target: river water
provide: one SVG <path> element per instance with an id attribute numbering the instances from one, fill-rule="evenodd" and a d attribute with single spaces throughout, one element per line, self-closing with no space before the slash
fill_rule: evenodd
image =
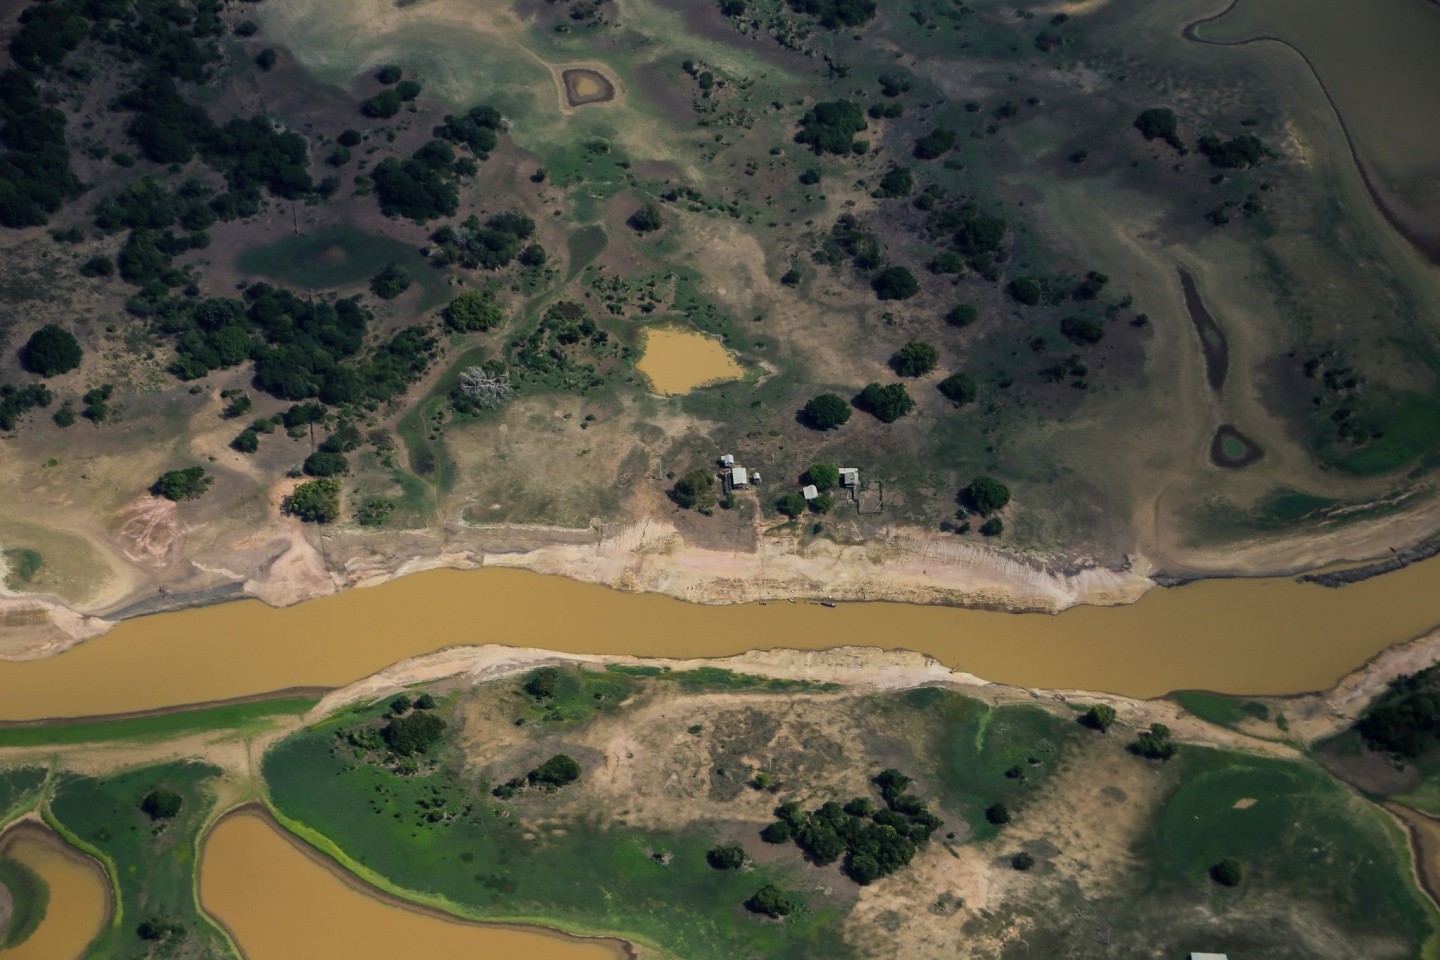
<path id="1" fill-rule="evenodd" d="M 1291 693 L 1324 689 L 1386 647 L 1413 638 L 1440 623 L 1440 557 L 1337 590 L 1287 579 L 1213 580 L 1153 592 L 1125 607 L 1080 607 L 1056 616 L 884 603 L 843 604 L 833 610 L 806 602 L 705 606 L 513 570 L 430 571 L 277 610 L 251 600 L 134 619 L 57 657 L 25 663 L 0 663 L 0 718 L 12 720 L 127 712 L 244 696 L 293 686 L 341 686 L 403 658 L 460 644 L 498 643 L 568 652 L 677 657 L 717 656 L 770 647 L 817 649 L 849 645 L 915 649 L 985 679 L 1027 687 L 1096 690 L 1147 698 L 1178 689 L 1206 689 L 1234 694 Z"/>
<path id="2" fill-rule="evenodd" d="M 646 331 L 643 356 L 636 366 L 657 392 L 670 395 L 683 394 L 702 385 L 739 378 L 744 371 L 719 341 L 693 331 L 667 328 L 657 328 Z"/>
<path id="3" fill-rule="evenodd" d="M 203 907 L 226 926 L 243 947 L 248 960 L 311 960 L 328 956 L 350 960 L 393 960 L 400 957 L 523 957 L 527 960 L 616 960 L 621 951 L 603 944 L 502 927 L 461 923 L 387 903 L 347 882 L 297 848 L 266 819 L 254 813 L 243 813 L 224 818 L 205 841 L 200 893 Z"/>
<path id="4" fill-rule="evenodd" d="M 39 874 L 49 886 L 49 901 L 45 916 L 33 934 L 17 947 L 4 953 L 6 960 L 61 960 L 78 956 L 100 931 L 105 920 L 109 896 L 108 886 L 98 866 L 72 850 L 45 829 L 22 827 L 4 841 L 5 853 Z"/>

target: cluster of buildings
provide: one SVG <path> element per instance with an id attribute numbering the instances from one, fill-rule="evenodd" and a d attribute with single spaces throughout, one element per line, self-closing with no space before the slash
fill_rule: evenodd
<path id="1" fill-rule="evenodd" d="M 742 465 L 737 464 L 734 455 L 724 454 L 719 459 L 724 484 L 731 491 L 745 489 L 752 485 L 761 483 L 762 477 L 758 470 L 751 470 Z M 859 501 L 860 482 L 859 469 L 855 467 L 839 467 L 840 491 L 845 494 L 852 500 Z M 814 484 L 806 484 L 801 489 L 801 494 L 808 503 L 820 496 L 820 492 Z"/>

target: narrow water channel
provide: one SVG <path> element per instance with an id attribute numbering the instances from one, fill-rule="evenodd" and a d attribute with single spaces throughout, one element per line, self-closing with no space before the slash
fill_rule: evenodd
<path id="1" fill-rule="evenodd" d="M 108 885 L 98 866 L 73 850 L 43 828 L 22 825 L 9 834 L 0 846 L 7 855 L 28 867 L 43 878 L 49 887 L 49 901 L 45 916 L 34 933 L 14 949 L 2 952 L 6 960 L 68 960 L 79 956 L 98 934 L 106 920 L 110 900 Z"/>
<path id="2" fill-rule="evenodd" d="M 430 571 L 277 610 L 251 600 L 134 619 L 57 657 L 24 663 L 0 663 L 0 718 L 14 720 L 126 712 L 243 696 L 293 686 L 341 686 L 401 659 L 453 645 L 497 643 L 570 652 L 675 657 L 721 656 L 758 648 L 820 649 L 848 645 L 914 649 L 983 678 L 1027 687 L 1107 691 L 1144 698 L 1191 687 L 1240 694 L 1281 694 L 1323 689 L 1386 647 L 1416 637 L 1440 623 L 1440 561 L 1439 557 L 1337 590 L 1287 579 L 1213 580 L 1152 592 L 1130 607 L 1079 607 L 1057 616 L 885 603 L 843 604 L 832 610 L 810 602 L 703 606 L 654 595 L 632 594 L 518 570 Z"/>
<path id="3" fill-rule="evenodd" d="M 206 910 L 226 926 L 250 960 L 308 960 L 330 957 L 352 960 L 394 960 L 399 957 L 523 957 L 527 960 L 615 960 L 623 954 L 615 947 L 522 929 L 458 922 L 380 900 L 306 854 L 258 813 L 241 813 L 223 819 L 205 841 L 200 897 Z"/>

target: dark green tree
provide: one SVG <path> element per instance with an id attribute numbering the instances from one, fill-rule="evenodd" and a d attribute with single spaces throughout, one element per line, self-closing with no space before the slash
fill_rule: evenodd
<path id="1" fill-rule="evenodd" d="M 945 319 L 948 324 L 962 328 L 966 327 L 974 323 L 979 315 L 976 308 L 969 304 L 961 304 L 954 307 L 946 314 Z"/>
<path id="2" fill-rule="evenodd" d="M 641 234 L 649 233 L 660 229 L 663 225 L 663 219 L 660 209 L 656 204 L 647 202 L 640 207 L 628 218 L 627 222 L 632 229 Z"/>
<path id="3" fill-rule="evenodd" d="M 732 843 L 715 847 L 707 852 L 707 861 L 716 870 L 731 870 L 738 869 L 744 865 L 747 858 L 741 845 Z"/>
<path id="4" fill-rule="evenodd" d="M 1079 718 L 1082 724 L 1094 730 L 1105 732 L 1113 725 L 1117 717 L 1115 709 L 1107 704 L 1094 704 Z"/>
<path id="5" fill-rule="evenodd" d="M 974 401 L 979 393 L 974 379 L 962 372 L 957 372 L 945 378 L 937 385 L 940 392 L 956 406 L 963 406 Z"/>
<path id="6" fill-rule="evenodd" d="M 150 489 L 151 493 L 173 501 L 192 500 L 202 495 L 213 482 L 213 478 L 207 475 L 204 467 L 195 466 L 169 471 L 161 475 Z"/>
<path id="7" fill-rule="evenodd" d="M 792 827 L 790 823 L 784 820 L 777 820 L 767 825 L 760 833 L 761 839 L 766 843 L 779 845 L 789 842 L 792 838 Z"/>
<path id="8" fill-rule="evenodd" d="M 183 799 L 180 794 L 163 788 L 155 788 L 142 799 L 140 806 L 141 810 L 153 820 L 165 820 L 172 819 L 178 815 L 183 803 Z"/>
<path id="9" fill-rule="evenodd" d="M 793 899 L 773 884 L 766 884 L 756 891 L 746 903 L 746 907 L 753 912 L 761 913 L 776 919 L 783 917 L 791 913 L 795 909 L 796 905 Z"/>
<path id="10" fill-rule="evenodd" d="M 800 118 L 800 129 L 795 138 L 797 143 L 808 145 L 815 154 L 849 155 L 855 148 L 854 134 L 867 130 L 867 125 L 860 107 L 852 102 L 844 100 L 818 102 Z"/>
<path id="11" fill-rule="evenodd" d="M 408 289 L 413 281 L 407 271 L 394 262 L 389 262 L 384 269 L 371 278 L 370 285 L 371 292 L 378 297 L 385 300 L 394 299 Z"/>
<path id="12" fill-rule="evenodd" d="M 795 491 L 776 499 L 775 506 L 778 512 L 793 519 L 800 516 L 806 509 L 807 505 L 803 496 Z"/>
<path id="13" fill-rule="evenodd" d="M 556 789 L 577 781 L 583 772 L 577 761 L 565 754 L 558 754 L 548 759 L 527 774 L 528 782 Z"/>
<path id="14" fill-rule="evenodd" d="M 1010 492 L 1007 486 L 988 476 L 975 477 L 962 492 L 962 500 L 965 506 L 982 515 L 988 515 L 1005 507 L 1010 501 Z"/>
<path id="15" fill-rule="evenodd" d="M 671 491 L 671 499 L 678 505 L 687 509 L 706 509 L 715 503 L 715 478 L 709 470 L 697 469 L 686 474 L 677 481 Z"/>
<path id="16" fill-rule="evenodd" d="M 919 285 L 913 274 L 904 266 L 889 266 L 879 272 L 873 279 L 871 285 L 878 299 L 883 301 L 896 300 L 906 300 L 916 295 L 919 291 Z"/>
<path id="17" fill-rule="evenodd" d="M 84 352 L 73 335 L 52 323 L 43 326 L 32 334 L 20 351 L 20 361 L 23 369 L 42 377 L 50 377 L 65 373 L 79 366 Z"/>
<path id="18" fill-rule="evenodd" d="M 1178 151 L 1185 152 L 1185 147 L 1178 135 L 1178 122 L 1175 112 L 1168 108 L 1149 108 L 1138 115 L 1133 124 L 1134 128 L 1141 132 L 1147 141 L 1161 139 Z"/>
<path id="19" fill-rule="evenodd" d="M 306 475 L 314 477 L 335 477 L 349 474 L 349 461 L 342 453 L 321 450 L 308 455 L 304 461 L 302 469 Z"/>
<path id="20" fill-rule="evenodd" d="M 1034 858 L 1029 852 L 1022 852 L 1012 856 L 1011 861 L 1012 868 L 1018 871 L 1028 871 L 1034 864 Z"/>
<path id="21" fill-rule="evenodd" d="M 431 712 L 413 712 L 403 716 L 392 717 L 381 729 L 381 735 L 389 748 L 397 755 L 406 757 L 425 752 L 442 737 L 446 722 Z"/>
<path id="22" fill-rule="evenodd" d="M 285 499 L 284 506 L 285 512 L 305 522 L 328 523 L 338 519 L 340 512 L 340 497 L 341 481 L 334 476 L 309 481 L 301 484 Z"/>
<path id="23" fill-rule="evenodd" d="M 1007 292 L 1015 301 L 1028 306 L 1033 306 L 1039 304 L 1042 291 L 1037 281 L 1030 277 L 1016 277 L 1007 287 Z"/>
<path id="24" fill-rule="evenodd" d="M 550 699 L 554 696 L 561 682 L 563 676 L 559 668 L 551 666 L 537 668 L 527 676 L 523 686 L 526 693 L 538 700 Z"/>
<path id="25" fill-rule="evenodd" d="M 1003 825 L 1011 822 L 1012 817 L 1006 806 L 1002 803 L 994 803 L 985 810 L 985 817 L 987 821 L 993 825 Z"/>
<path id="26" fill-rule="evenodd" d="M 265 48 L 254 59 L 254 63 L 260 70 L 269 72 L 276 65 L 278 58 L 276 51 L 271 48 Z"/>
<path id="27" fill-rule="evenodd" d="M 445 309 L 444 316 L 447 324 L 459 331 L 488 330 L 499 324 L 503 319 L 503 313 L 489 291 L 470 290 L 458 294 Z"/>
<path id="28" fill-rule="evenodd" d="M 392 85 L 398 83 L 401 79 L 403 75 L 402 70 L 398 65 L 388 64 L 379 68 L 375 75 L 375 79 L 382 84 L 387 85 Z"/>
<path id="29" fill-rule="evenodd" d="M 1228 857 L 1220 860 L 1209 868 L 1209 876 L 1215 882 L 1224 886 L 1231 887 L 1239 885 L 1243 879 L 1243 867 L 1240 861 Z"/>
<path id="30" fill-rule="evenodd" d="M 884 386 L 872 382 L 863 389 L 855 400 L 855 405 L 886 423 L 892 423 L 914 410 L 915 403 L 902 383 L 897 383 Z"/>
<path id="31" fill-rule="evenodd" d="M 942 127 L 937 128 L 916 141 L 913 154 L 916 158 L 924 160 L 935 159 L 941 156 L 952 148 L 956 141 L 956 132 L 950 129 Z"/>
<path id="32" fill-rule="evenodd" d="M 1176 754 L 1178 747 L 1171 738 L 1171 732 L 1166 725 L 1159 723 L 1152 723 L 1149 730 L 1139 734 L 1136 740 L 1131 743 L 1128 748 L 1132 753 L 1147 759 L 1164 761 L 1170 759 Z"/>
<path id="33" fill-rule="evenodd" d="M 840 476 L 838 466 L 826 463 L 815 463 L 810 466 L 801 479 L 813 485 L 820 491 L 830 490 L 839 484 Z"/>
<path id="34" fill-rule="evenodd" d="M 938 363 L 939 355 L 938 350 L 931 344 L 911 340 L 890 357 L 889 365 L 897 375 L 909 377 L 919 377 L 930 373 Z"/>
<path id="35" fill-rule="evenodd" d="M 841 397 L 832 393 L 825 393 L 808 400 L 802 411 L 802 417 L 808 427 L 819 430 L 828 430 L 845 424 L 851 416 L 851 406 Z"/>
<path id="36" fill-rule="evenodd" d="M 999 536 L 1004 530 L 1004 523 L 1001 517 L 995 516 L 988 519 L 980 526 L 979 531 L 983 536 L 990 537 Z"/>

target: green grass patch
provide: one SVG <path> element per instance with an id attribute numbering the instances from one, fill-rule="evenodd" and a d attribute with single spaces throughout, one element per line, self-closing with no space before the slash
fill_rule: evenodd
<path id="1" fill-rule="evenodd" d="M 8 589 L 19 591 L 33 579 L 43 565 L 43 558 L 40 552 L 27 548 L 4 549 L 3 554 L 6 572 L 5 583 Z"/>
<path id="2" fill-rule="evenodd" d="M 1383 940 L 1399 936 L 1418 947 L 1432 932 L 1432 918 L 1413 882 L 1402 838 L 1381 811 L 1352 794 L 1312 763 L 1275 760 L 1187 746 L 1171 765 L 1178 782 L 1140 851 L 1150 860 L 1155 888 L 1174 891 L 1187 900 L 1216 892 L 1207 870 L 1224 856 L 1242 861 L 1246 880 L 1224 896 L 1257 897 L 1282 888 L 1290 898 L 1309 901 L 1359 943 L 1369 935 Z"/>
<path id="3" fill-rule="evenodd" d="M 6 824 L 12 818 L 32 805 L 36 793 L 44 783 L 48 774 L 46 769 L 31 767 L 0 770 L 0 826 Z"/>
<path id="4" fill-rule="evenodd" d="M 924 688 L 906 693 L 902 698 L 903 708 L 914 711 L 933 737 L 931 747 L 938 766 L 930 773 L 945 808 L 962 814 L 978 840 L 993 836 L 1000 828 L 986 820 L 984 812 L 993 803 L 1003 803 L 1015 817 L 1021 817 L 1026 799 L 1058 765 L 1074 738 L 1089 733 L 1077 723 L 1059 718 L 1042 709 L 1025 705 L 994 707 L 938 688 Z"/>
<path id="5" fill-rule="evenodd" d="M 1209 723 L 1226 727 L 1234 727 L 1247 719 L 1270 720 L 1269 707 L 1257 701 L 1239 699 L 1202 691 L 1183 691 L 1171 694 L 1170 698 L 1180 705 L 1187 712 Z"/>
<path id="6" fill-rule="evenodd" d="M 423 291 L 420 309 L 429 309 L 448 301 L 448 293 L 442 277 L 413 245 L 388 237 L 368 234 L 350 227 L 336 226 L 299 236 L 288 236 L 271 244 L 242 251 L 236 259 L 236 268 L 243 273 L 302 287 L 328 289 L 348 287 L 365 282 L 392 262 L 404 268 Z"/>
<path id="7" fill-rule="evenodd" d="M 91 722 L 63 723 L 0 727 L 0 747 L 18 747 L 105 742 L 122 740 L 145 741 L 168 739 L 188 734 L 207 731 L 247 733 L 269 726 L 273 718 L 301 716 L 313 707 L 318 699 L 305 697 L 289 697 L 179 711 L 149 716 Z"/>
<path id="8" fill-rule="evenodd" d="M 335 734 L 353 724 L 358 715 L 347 713 L 284 740 L 265 757 L 262 769 L 278 812 L 333 843 L 342 855 L 376 874 L 383 884 L 418 901 L 441 905 L 477 919 L 539 922 L 586 933 L 619 935 L 689 958 L 845 956 L 849 952 L 836 932 L 836 908 L 807 905 L 783 924 L 765 923 L 747 914 L 741 903 L 766 881 L 793 891 L 802 888 L 791 872 L 763 865 L 752 871 L 715 871 L 705 859 L 714 838 L 704 834 L 600 828 L 589 821 L 529 825 L 480 785 L 445 762 L 402 777 L 380 765 L 361 761 Z M 622 675 L 598 675 L 612 684 Z"/>
<path id="9" fill-rule="evenodd" d="M 107 864 L 113 883 L 117 883 L 118 912 L 113 923 L 92 943 L 88 957 L 149 956 L 158 945 L 140 939 L 136 928 L 147 919 L 179 924 L 184 930 L 159 948 L 170 952 L 219 957 L 235 957 L 227 937 L 201 912 L 196 893 L 196 856 L 200 830 L 214 802 L 207 782 L 220 773 L 218 767 L 192 762 L 179 762 L 133 770 L 107 778 L 73 777 L 60 784 L 49 806 L 50 816 L 66 838 L 96 853 Z M 155 821 L 140 809 L 141 800 L 156 787 L 173 791 L 182 797 L 180 812 L 172 819 Z"/>
<path id="10" fill-rule="evenodd" d="M 44 879 L 25 865 L 15 860 L 0 857 L 0 885 L 9 891 L 12 903 L 12 912 L 8 925 L 0 939 L 0 949 L 16 947 L 26 941 L 35 931 L 45 916 L 49 901 L 49 888 Z"/>
<path id="11" fill-rule="evenodd" d="M 1358 448 L 1335 442 L 1322 443 L 1317 452 L 1331 465 L 1356 476 L 1375 476 L 1400 470 L 1431 454 L 1440 443 L 1440 399 L 1413 391 L 1396 391 L 1380 388 L 1366 395 L 1358 415 L 1361 422 L 1382 425 L 1385 435 Z"/>
<path id="12" fill-rule="evenodd" d="M 601 254 L 607 245 L 608 237 L 602 225 L 592 224 L 576 230 L 567 237 L 569 261 L 569 271 L 567 279 L 572 280 L 589 264 Z"/>

